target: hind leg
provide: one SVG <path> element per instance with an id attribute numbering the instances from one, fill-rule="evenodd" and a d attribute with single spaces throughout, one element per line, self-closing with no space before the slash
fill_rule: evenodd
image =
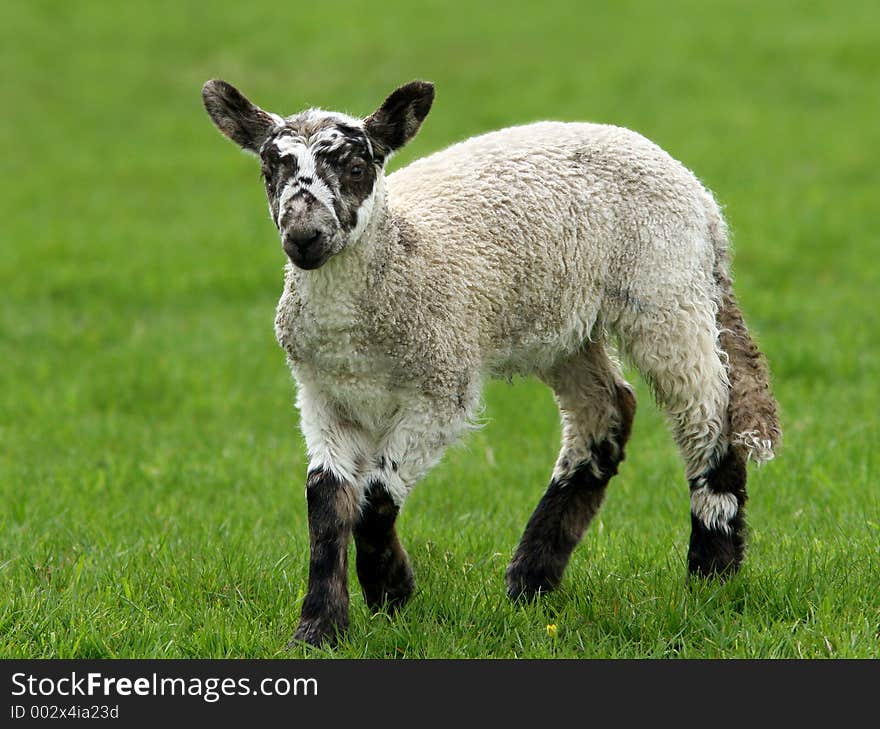
<path id="1" fill-rule="evenodd" d="M 624 447 L 629 436 L 635 409 L 635 398 L 629 385 L 622 379 L 617 366 L 609 357 L 601 344 L 590 344 L 587 348 L 563 361 L 543 377 L 555 392 L 563 423 L 563 444 L 549 487 L 531 517 L 507 571 L 506 578 L 508 595 L 515 599 L 528 599 L 555 588 L 559 583 L 572 552 L 601 505 L 607 485 L 624 456 Z"/>
<path id="2" fill-rule="evenodd" d="M 725 454 L 717 465 L 707 471 L 704 476 L 690 482 L 691 496 L 691 533 L 688 555 L 688 567 L 691 574 L 706 576 L 733 573 L 738 569 L 744 557 L 746 528 L 744 513 L 746 498 L 746 464 L 740 452 L 728 446 Z"/>
<path id="3" fill-rule="evenodd" d="M 691 533 L 688 556 L 689 573 L 704 576 L 733 573 L 741 564 L 745 549 L 746 464 L 740 452 L 731 447 L 729 439 L 729 382 L 724 356 L 719 347 L 718 331 L 711 302 L 679 311 L 670 316 L 655 318 L 643 329 L 633 327 L 627 333 L 627 349 L 634 362 L 651 385 L 659 403 L 669 416 L 674 436 L 684 460 L 690 489 Z"/>

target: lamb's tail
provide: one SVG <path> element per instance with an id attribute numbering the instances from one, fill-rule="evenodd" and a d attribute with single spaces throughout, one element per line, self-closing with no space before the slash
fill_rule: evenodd
<path id="1" fill-rule="evenodd" d="M 720 333 L 720 346 L 727 355 L 730 387 L 728 412 L 732 445 L 747 459 L 751 459 L 760 464 L 772 459 L 781 444 L 782 436 L 777 403 L 770 388 L 770 376 L 767 361 L 751 337 L 734 294 L 731 278 L 726 228 L 719 215 L 713 234 L 716 255 L 714 275 L 720 296 L 719 306 L 716 317 Z"/>

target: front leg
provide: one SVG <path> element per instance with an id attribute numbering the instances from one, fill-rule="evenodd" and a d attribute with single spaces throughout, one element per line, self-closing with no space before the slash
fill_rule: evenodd
<path id="1" fill-rule="evenodd" d="M 319 468 L 309 472 L 306 487 L 310 541 L 310 557 L 308 590 L 302 606 L 300 621 L 292 642 L 303 641 L 313 645 L 334 644 L 339 634 L 347 629 L 349 621 L 349 600 L 347 580 L 347 550 L 358 511 L 356 492 L 352 486 L 337 476 L 328 468 Z"/>
<path id="2" fill-rule="evenodd" d="M 450 405 L 425 399 L 411 404 L 410 409 L 400 413 L 372 460 L 373 468 L 364 475 L 364 498 L 360 517 L 354 529 L 357 552 L 357 573 L 367 605 L 374 611 L 385 608 L 394 613 L 408 600 L 414 591 L 414 579 L 407 555 L 398 538 L 395 528 L 397 516 L 413 486 L 440 458 L 445 448 L 465 430 L 468 413 L 456 400 Z"/>
<path id="3" fill-rule="evenodd" d="M 313 645 L 333 644 L 349 625 L 349 598 L 347 580 L 347 551 L 359 513 L 361 490 L 358 463 L 364 459 L 365 447 L 363 435 L 350 421 L 345 421 L 318 390 L 301 382 L 298 394 L 298 405 L 309 458 L 309 473 L 306 486 L 310 544 L 309 581 L 307 593 L 302 606 L 300 621 L 292 642 L 304 641 Z"/>
<path id="4" fill-rule="evenodd" d="M 357 554 L 356 561 L 357 573 L 367 605 L 373 612 L 384 607 L 393 612 L 406 602 L 414 591 L 414 579 L 407 555 L 398 538 L 395 528 L 399 507 L 382 481 L 374 480 L 367 487 L 360 518 L 355 525 L 354 532 Z"/>

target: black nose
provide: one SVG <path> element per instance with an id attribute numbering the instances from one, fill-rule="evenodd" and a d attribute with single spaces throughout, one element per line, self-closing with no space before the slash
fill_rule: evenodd
<path id="1" fill-rule="evenodd" d="M 289 255 L 305 252 L 318 248 L 322 241 L 323 235 L 321 231 L 315 228 L 299 229 L 289 230 L 285 233 L 283 241 L 283 247 L 285 251 Z"/>

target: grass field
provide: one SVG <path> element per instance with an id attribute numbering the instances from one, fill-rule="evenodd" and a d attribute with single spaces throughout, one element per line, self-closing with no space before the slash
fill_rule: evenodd
<path id="1" fill-rule="evenodd" d="M 446 2 L 373 4 L 303 3 L 4 3 L 0 27 L 2 65 L 0 271 L 0 657 L 871 657 L 880 655 L 880 515 L 877 414 L 880 410 L 880 205 L 878 199 L 880 8 L 872 2 L 704 3 L 466 3 L 458 13 Z M 308 542 L 303 491 L 305 464 L 289 375 L 271 329 L 284 258 L 267 215 L 256 164 L 219 136 L 200 107 L 199 87 L 215 75 L 229 79 L 267 108 L 288 113 L 312 104 L 366 115 L 398 83 L 421 76 L 437 82 L 437 102 L 420 135 L 392 164 L 393 168 L 470 134 L 541 118 L 611 122 L 638 129 L 697 172 L 724 205 L 735 237 L 737 288 L 745 313 L 772 365 L 787 438 L 780 458 L 750 477 L 751 549 L 743 572 L 726 584 L 687 584 L 688 495 L 681 465 L 661 416 L 637 376 L 640 407 L 626 462 L 557 592 L 531 608 L 513 607 L 504 596 L 503 570 L 555 461 L 560 427 L 550 393 L 536 382 L 494 383 L 487 390 L 486 427 L 452 450 L 410 498 L 399 524 L 420 585 L 412 603 L 395 619 L 369 614 L 353 580 L 351 634 L 335 651 L 282 650 L 295 627 L 306 583 Z"/>

